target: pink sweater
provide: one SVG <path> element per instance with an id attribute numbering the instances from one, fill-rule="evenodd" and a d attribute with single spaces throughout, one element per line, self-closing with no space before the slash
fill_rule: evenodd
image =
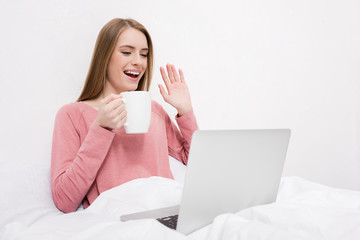
<path id="1" fill-rule="evenodd" d="M 188 154 L 192 135 L 198 128 L 193 111 L 176 118 L 181 133 L 161 106 L 153 100 L 152 107 L 151 123 L 147 134 L 126 134 L 124 128 L 109 131 L 93 123 L 98 111 L 83 102 L 72 103 L 62 107 L 57 114 L 54 127 L 51 166 L 51 182 L 53 199 L 57 207 L 62 211 L 66 213 L 75 211 L 81 203 L 87 208 L 102 192 L 134 179 L 155 176 L 173 178 L 169 164 L 169 154 L 187 165 Z"/>

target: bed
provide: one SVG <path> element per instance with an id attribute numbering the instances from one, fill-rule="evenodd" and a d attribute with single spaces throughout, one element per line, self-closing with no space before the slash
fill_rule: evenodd
<path id="1" fill-rule="evenodd" d="M 227 240 L 238 239 L 295 239 L 360 239 L 360 192 L 343 189 L 337 189 L 319 184 L 297 177 L 282 177 L 276 203 L 252 207 L 233 214 L 228 213 L 217 216 L 211 224 L 187 236 L 183 235 L 164 226 L 155 220 L 148 219 L 125 222 L 119 221 L 120 215 L 154 208 L 172 206 L 180 202 L 184 176 L 186 168 L 174 160 L 170 159 L 171 167 L 174 174 L 175 180 L 156 177 L 137 179 L 102 193 L 90 207 L 85 210 L 81 207 L 75 212 L 68 214 L 61 213 L 54 205 L 51 195 L 49 165 L 29 164 L 1 163 L 0 172 L 1 179 L 0 184 L 2 195 L 0 202 L 0 239 L 153 239 Z"/>

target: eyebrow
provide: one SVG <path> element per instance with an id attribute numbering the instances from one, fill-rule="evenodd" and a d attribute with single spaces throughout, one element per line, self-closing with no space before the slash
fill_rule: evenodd
<path id="1" fill-rule="evenodd" d="M 135 49 L 136 48 L 130 45 L 123 45 L 118 48 L 122 48 L 126 47 L 131 49 Z M 148 48 L 143 48 L 140 50 L 147 50 L 148 52 Z"/>

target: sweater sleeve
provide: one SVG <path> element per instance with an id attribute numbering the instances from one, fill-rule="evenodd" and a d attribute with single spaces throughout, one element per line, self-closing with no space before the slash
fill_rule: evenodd
<path id="1" fill-rule="evenodd" d="M 78 123 L 81 114 L 70 114 L 65 108 L 61 108 L 58 113 L 55 120 L 51 158 L 51 183 L 53 200 L 58 209 L 66 213 L 75 211 L 82 202 L 94 181 L 98 172 L 114 138 L 114 133 L 93 124 L 90 128 L 82 144 L 76 124 Z"/>
<path id="2" fill-rule="evenodd" d="M 197 123 L 193 110 L 180 117 L 176 116 L 176 120 L 178 124 L 180 131 L 180 133 L 176 125 L 172 122 L 168 116 L 166 120 L 167 124 L 167 135 L 169 154 L 176 159 L 187 165 L 188 158 L 191 140 L 192 136 L 195 131 L 199 129 Z"/>

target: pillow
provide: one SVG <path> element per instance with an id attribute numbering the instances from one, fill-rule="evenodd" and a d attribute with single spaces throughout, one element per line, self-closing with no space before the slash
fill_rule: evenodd
<path id="1" fill-rule="evenodd" d="M 62 214 L 62 212 L 57 209 L 52 199 L 50 179 L 50 165 L 42 164 L 7 163 L 6 163 L 0 163 L 0 187 L 2 196 L 0 199 L 0 226 L 4 226 L 8 223 L 16 221 L 27 226 L 42 218 L 49 216 Z M 170 167 L 175 179 L 183 184 L 186 168 L 184 165 L 175 159 L 169 156 L 170 162 Z"/>
<path id="2" fill-rule="evenodd" d="M 1 191 L 0 206 L 1 211 L 0 218 L 0 226 L 4 226 L 8 223 L 16 221 L 28 226 L 41 218 L 52 215 L 62 214 L 55 206 L 52 198 L 50 182 L 50 165 L 11 163 L 0 163 L 0 187 Z"/>

